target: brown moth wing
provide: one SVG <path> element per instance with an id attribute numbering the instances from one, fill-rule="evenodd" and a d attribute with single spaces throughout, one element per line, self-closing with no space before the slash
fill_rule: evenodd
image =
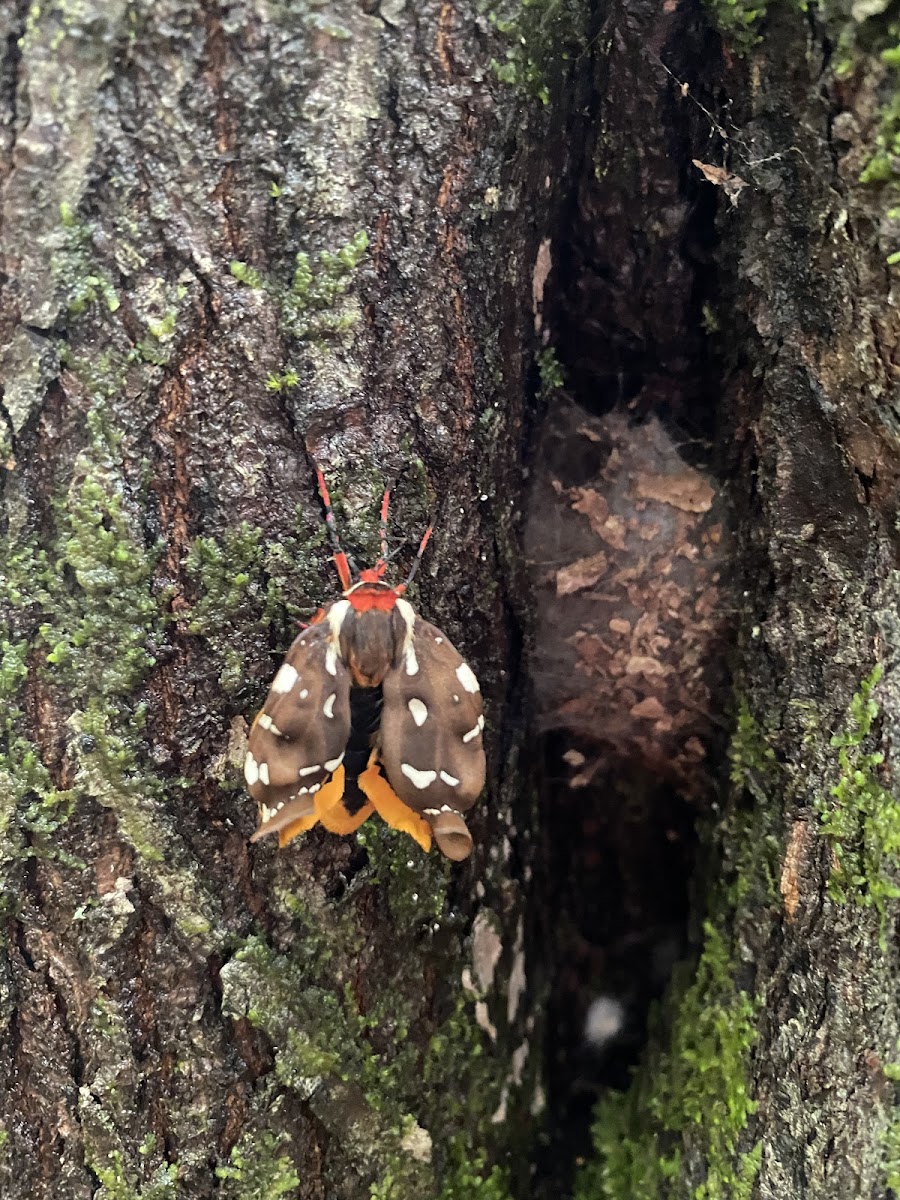
<path id="1" fill-rule="evenodd" d="M 482 736 L 483 724 L 481 691 L 473 673 L 446 636 L 431 624 L 416 616 L 410 645 L 384 679 L 380 748 L 380 759 L 390 784 L 402 801 L 417 812 L 446 809 L 462 813 L 472 806 L 485 784 L 485 759 Z"/>
<path id="2" fill-rule="evenodd" d="M 314 796 L 339 767 L 350 732 L 350 675 L 331 643 L 331 630 L 326 622 L 307 628 L 295 639 L 274 679 L 264 705 L 251 728 L 244 773 L 251 796 L 260 805 L 261 823 L 253 839 L 278 830 L 312 813 Z"/>

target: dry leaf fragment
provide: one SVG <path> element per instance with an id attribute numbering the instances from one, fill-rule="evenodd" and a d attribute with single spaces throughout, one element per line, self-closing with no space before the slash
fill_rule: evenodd
<path id="1" fill-rule="evenodd" d="M 622 618 L 611 618 L 608 623 L 610 630 L 615 633 L 627 636 L 631 633 L 631 626 L 630 622 Z"/>
<path id="2" fill-rule="evenodd" d="M 601 552 L 594 555 L 579 559 L 567 566 L 558 570 L 556 574 L 556 592 L 558 596 L 564 596 L 593 586 L 607 571 L 608 563 L 606 555 Z"/>
<path id="3" fill-rule="evenodd" d="M 671 475 L 658 475 L 640 472 L 635 476 L 636 493 L 641 497 L 664 503 L 683 511 L 695 513 L 703 513 L 709 511 L 715 494 L 714 490 L 698 471 L 691 468 L 687 468 Z"/>
<path id="4" fill-rule="evenodd" d="M 736 206 L 740 193 L 747 184 L 742 178 L 724 169 L 692 158 L 692 163 L 697 167 L 708 181 L 716 186 L 721 186 L 732 205 Z"/>
<path id="5" fill-rule="evenodd" d="M 646 656 L 633 655 L 627 662 L 626 673 L 630 675 L 658 676 L 666 673 L 666 669 L 659 660 Z"/>
<path id="6" fill-rule="evenodd" d="M 655 697 L 651 697 L 646 698 L 633 706 L 630 711 L 631 716 L 639 718 L 645 718 L 659 720 L 665 716 L 665 711 L 660 701 Z"/>
<path id="7" fill-rule="evenodd" d="M 606 499 L 595 490 L 587 488 L 577 488 L 572 491 L 576 498 L 572 506 L 573 510 L 587 516 L 591 527 L 598 535 L 602 536 L 601 531 L 609 515 L 609 508 Z"/>
<path id="8" fill-rule="evenodd" d="M 789 922 L 795 918 L 802 896 L 802 875 L 809 848 L 810 838 L 809 826 L 804 820 L 794 821 L 786 850 L 780 882 L 780 890 L 784 900 L 786 912 Z"/>

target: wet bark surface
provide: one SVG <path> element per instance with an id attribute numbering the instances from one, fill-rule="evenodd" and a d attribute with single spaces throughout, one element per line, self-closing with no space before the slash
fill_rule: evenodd
<path id="1" fill-rule="evenodd" d="M 3 907 L 0 1179 L 4 1196 L 261 1196 L 344 1197 L 500 1194 L 495 1163 L 521 1173 L 539 1091 L 542 965 L 525 963 L 533 943 L 521 885 L 530 859 L 531 795 L 519 768 L 522 732 L 517 623 L 507 593 L 533 329 L 532 268 L 566 159 L 551 108 L 496 75 L 513 41 L 488 14 L 449 5 L 127 4 L 3 5 L 0 334 L 4 409 Z M 491 796 L 471 822 L 477 851 L 457 870 L 374 823 L 354 839 L 313 833 L 284 853 L 246 844 L 255 819 L 239 776 L 247 728 L 299 620 L 336 592 L 313 486 L 312 457 L 326 469 L 349 550 L 375 557 L 378 497 L 391 484 L 399 572 L 431 516 L 437 530 L 413 598 L 476 665 L 487 701 Z M 559 76 L 548 36 L 547 83 Z"/>
<path id="2" fill-rule="evenodd" d="M 895 312 L 891 299 L 892 182 L 861 186 L 893 81 L 876 56 L 891 38 L 886 20 L 772 8 L 750 36 L 696 5 L 575 5 L 85 3 L 0 6 L 0 345 L 3 493 L 0 828 L 3 933 L 0 975 L 0 1180 L 3 1196 L 441 1198 L 557 1195 L 571 1183 L 580 1199 L 882 1196 L 898 1174 L 892 1118 L 897 1037 L 893 745 L 897 725 Z M 377 503 L 390 484 L 399 575 L 429 518 L 438 529 L 413 597 L 476 667 L 486 697 L 489 788 L 472 821 L 476 853 L 456 869 L 374 822 L 346 840 L 316 830 L 285 852 L 246 843 L 255 818 L 239 777 L 247 730 L 295 626 L 336 590 L 311 477 L 313 459 L 326 469 L 347 544 L 361 562 L 377 553 Z"/>

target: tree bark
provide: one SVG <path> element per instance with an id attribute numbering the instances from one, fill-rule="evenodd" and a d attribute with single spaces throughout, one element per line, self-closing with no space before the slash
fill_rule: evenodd
<path id="1" fill-rule="evenodd" d="M 891 760 L 898 723 L 896 322 L 890 257 L 896 250 L 892 27 L 883 13 L 628 3 L 227 4 L 84 2 L 2 5 L 0 188 L 3 512 L 0 827 L 4 935 L 0 973 L 0 1180 L 4 1197 L 296 1197 L 338 1200 L 556 1196 L 572 1168 L 568 1080 L 553 1065 L 592 988 L 607 986 L 619 945 L 650 944 L 687 914 L 695 953 L 676 973 L 630 1087 L 600 1097 L 592 1155 L 574 1183 L 578 1200 L 882 1197 L 899 1182 L 896 860 L 900 837 Z M 414 540 L 433 513 L 438 529 L 414 598 L 475 665 L 486 695 L 490 787 L 474 821 L 475 856 L 454 869 L 371 820 L 354 839 L 314 832 L 282 853 L 246 844 L 255 819 L 239 775 L 246 732 L 297 621 L 335 593 L 309 459 L 326 468 L 347 542 L 361 560 L 375 554 L 378 497 L 394 486 L 394 536 Z M 526 728 L 533 682 L 536 722 L 579 773 L 571 788 L 541 775 Z M 523 449 L 536 440 L 526 556 L 541 568 L 529 581 L 517 543 Z M 561 1153 L 530 1177 L 540 1121 Z M 696 818 L 702 845 L 689 894 L 685 882 Z"/>
<path id="2" fill-rule="evenodd" d="M 622 102 L 592 149 L 595 163 L 625 165 L 616 176 L 600 169 L 582 188 L 581 289 L 569 306 L 594 318 L 622 366 L 643 377 L 632 406 L 715 442 L 707 455 L 730 499 L 736 536 L 733 688 L 718 698 L 733 727 L 721 785 L 707 794 L 704 847 L 692 895 L 695 966 L 677 973 L 629 1091 L 604 1095 L 593 1123 L 596 1158 L 582 1172 L 575 1192 L 581 1200 L 647 1197 L 883 1197 L 899 1186 L 895 1089 L 897 1046 L 897 798 L 893 764 L 898 723 L 896 313 L 891 255 L 896 249 L 892 71 L 878 57 L 896 41 L 882 17 L 771 6 L 755 19 L 739 6 L 712 13 L 727 25 L 719 48 L 690 11 L 629 4 L 611 16 L 599 87 L 611 79 Z M 688 200 L 693 210 L 668 239 L 641 240 L 666 194 Z M 641 310 L 636 280 L 670 311 L 661 325 L 651 302 Z M 580 341 L 580 378 L 599 377 Z M 715 238 L 711 221 L 696 218 L 716 195 Z M 634 113 L 659 136 L 640 140 Z M 671 249 L 654 270 L 653 253 Z"/>
<path id="3" fill-rule="evenodd" d="M 526 1167 L 539 1089 L 544 982 L 523 897 L 533 855 L 532 788 L 523 776 L 518 622 L 510 596 L 521 446 L 534 338 L 533 268 L 565 168 L 564 104 L 542 102 L 561 87 L 565 53 L 583 16 L 577 3 L 541 22 L 437 1 L 323 4 L 86 2 L 3 5 L 0 334 L 3 393 L 2 883 L 5 923 L 0 972 L 0 1177 L 4 1197 L 107 1197 L 502 1197 Z M 350 840 L 314 832 L 282 853 L 246 843 L 255 819 L 239 774 L 247 727 L 292 636 L 293 622 L 336 593 L 309 458 L 326 469 L 350 550 L 373 555 L 381 488 L 394 485 L 393 536 L 415 539 L 433 512 L 437 531 L 414 597 L 475 664 L 487 699 L 490 789 L 472 824 L 478 848 L 458 870 L 372 822 Z"/>

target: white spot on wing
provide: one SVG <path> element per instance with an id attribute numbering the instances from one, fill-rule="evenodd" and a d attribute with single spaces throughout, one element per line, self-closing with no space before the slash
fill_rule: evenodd
<path id="1" fill-rule="evenodd" d="M 335 759 L 329 760 L 324 763 L 324 767 L 327 772 L 334 772 L 340 765 L 345 755 L 342 752 L 341 755 Z"/>
<path id="2" fill-rule="evenodd" d="M 308 697 L 309 693 L 307 689 L 302 689 L 299 693 L 299 699 L 303 700 Z"/>
<path id="3" fill-rule="evenodd" d="M 480 690 L 478 682 L 474 674 L 468 664 L 464 662 L 456 668 L 456 675 L 459 681 L 465 690 L 470 693 L 476 693 Z"/>
<path id="4" fill-rule="evenodd" d="M 314 765 L 298 769 L 298 775 L 302 777 L 315 773 L 321 770 L 320 766 Z"/>
<path id="5" fill-rule="evenodd" d="M 258 773 L 259 781 L 265 786 L 269 786 L 270 779 L 269 776 L 269 770 L 267 762 L 260 762 L 258 769 Z"/>
<path id="6" fill-rule="evenodd" d="M 402 648 L 402 652 L 406 665 L 406 673 L 411 676 L 418 673 L 419 667 L 413 645 L 413 635 L 416 618 L 414 610 L 408 601 L 398 597 L 396 607 L 400 614 L 406 627 L 406 631 Z"/>
<path id="7" fill-rule="evenodd" d="M 336 675 L 336 668 L 340 635 L 345 616 L 351 607 L 350 601 L 346 599 L 341 599 L 332 604 L 327 613 L 326 618 L 329 629 L 328 645 L 326 649 L 326 669 L 332 676 Z"/>
<path id="8" fill-rule="evenodd" d="M 440 777 L 443 782 L 449 786 L 454 787 L 459 784 L 459 779 L 455 778 L 451 775 L 442 770 L 440 773 Z"/>
<path id="9" fill-rule="evenodd" d="M 421 790 L 427 787 L 437 779 L 437 772 L 433 770 L 419 770 L 406 763 L 401 763 L 401 773 L 409 779 L 415 787 Z"/>
<path id="10" fill-rule="evenodd" d="M 248 786 L 252 787 L 259 781 L 259 770 L 258 765 L 252 753 L 248 753 L 245 759 L 244 769 L 245 779 Z"/>
<path id="11" fill-rule="evenodd" d="M 276 675 L 271 686 L 271 690 L 279 694 L 284 694 L 290 691 L 298 680 L 299 676 L 295 668 L 290 664 L 286 662 L 282 664 Z"/>
<path id="12" fill-rule="evenodd" d="M 467 743 L 477 737 L 481 732 L 481 728 L 478 723 L 471 729 L 462 736 L 462 742 Z"/>
<path id="13" fill-rule="evenodd" d="M 428 711 L 427 707 L 423 701 L 414 697 L 408 701 L 408 708 L 417 726 L 421 727 L 424 723 L 428 716 Z"/>
<path id="14" fill-rule="evenodd" d="M 438 644 L 442 644 L 444 640 L 441 636 L 436 636 L 435 639 L 435 643 Z"/>
<path id="15" fill-rule="evenodd" d="M 260 809 L 262 820 L 263 822 L 267 822 L 274 815 L 274 811 L 269 809 L 266 805 L 261 805 Z"/>
<path id="16" fill-rule="evenodd" d="M 404 621 L 407 628 L 407 637 L 411 636 L 416 619 L 414 610 L 408 601 L 401 597 L 396 600 L 396 607 Z"/>
<path id="17" fill-rule="evenodd" d="M 326 717 L 333 720 L 334 714 L 334 705 L 336 701 L 336 693 L 332 693 L 326 700 L 323 706 L 323 712 Z"/>

